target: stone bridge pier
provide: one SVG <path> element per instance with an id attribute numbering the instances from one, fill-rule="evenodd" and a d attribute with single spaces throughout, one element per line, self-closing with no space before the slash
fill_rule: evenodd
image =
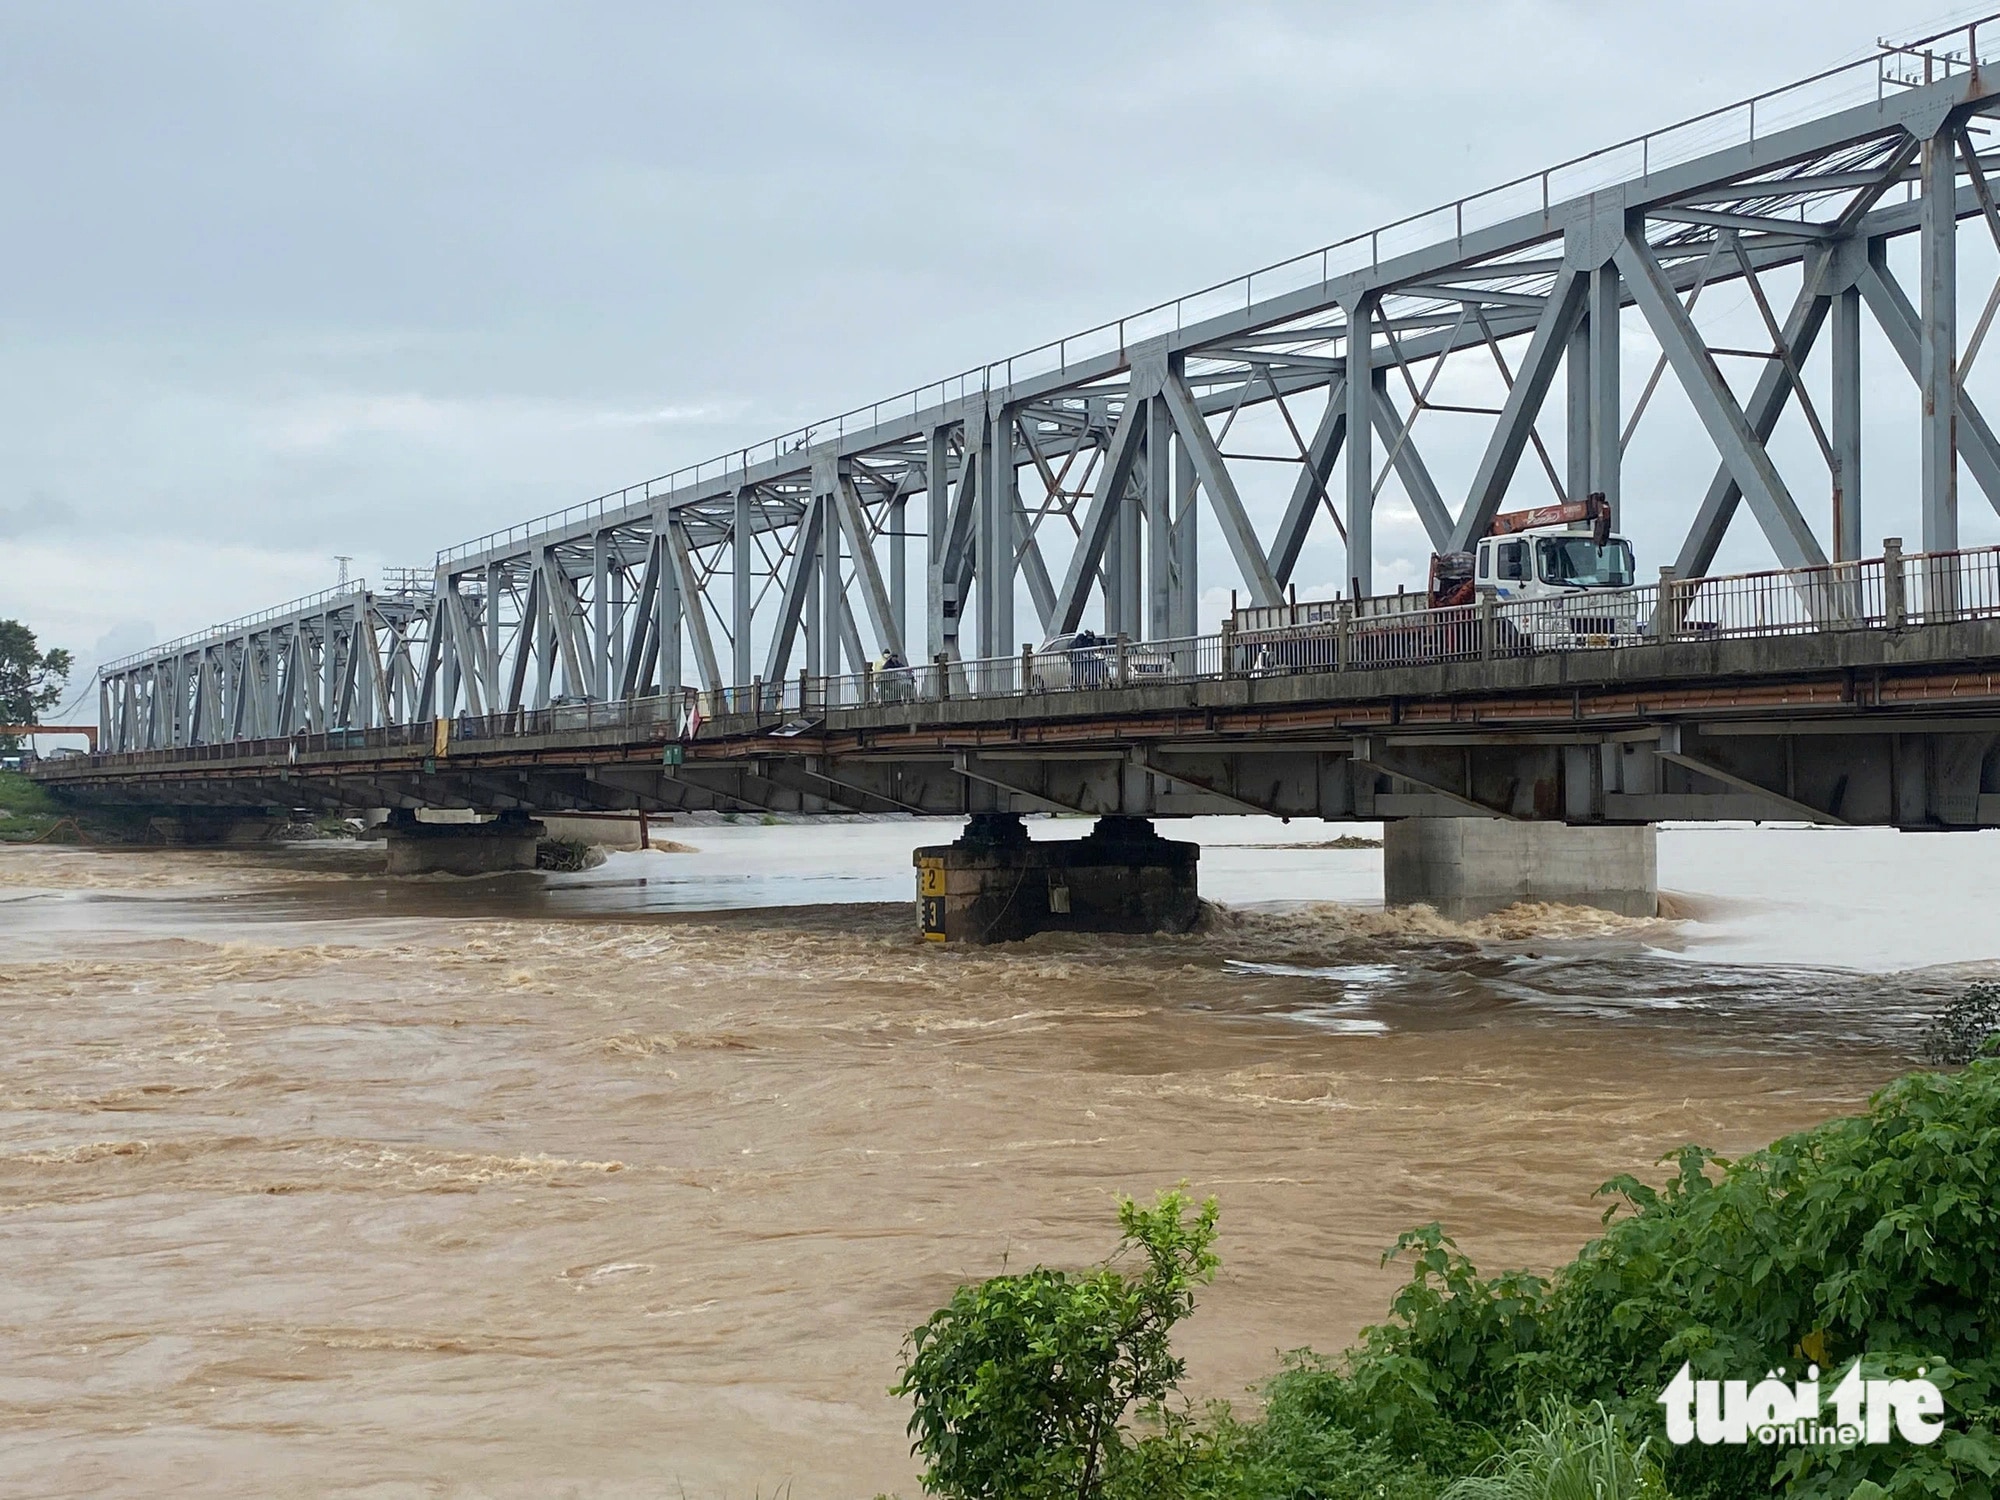
<path id="1" fill-rule="evenodd" d="M 944 942 L 992 943 L 1018 940 L 1043 931 L 1131 933 L 1188 931 L 1200 913 L 1196 871 L 1200 850 L 1195 843 L 1162 838 L 1147 817 L 1105 816 L 1081 839 L 1031 841 L 1019 815 L 1011 813 L 974 813 L 963 835 L 952 844 L 916 849 L 919 915 L 924 938 Z"/>

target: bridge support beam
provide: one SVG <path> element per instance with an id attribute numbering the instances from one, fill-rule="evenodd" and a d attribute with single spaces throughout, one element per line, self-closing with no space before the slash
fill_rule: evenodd
<path id="1" fill-rule="evenodd" d="M 1043 931 L 1144 933 L 1188 931 L 1198 916 L 1197 844 L 1161 838 L 1148 818 L 1101 817 L 1089 835 L 1077 840 L 1030 841 L 1018 814 L 976 814 L 956 843 L 916 849 L 920 923 L 926 940 L 983 944 L 1019 940 Z"/>
<path id="2" fill-rule="evenodd" d="M 1481 817 L 1418 817 L 1385 823 L 1384 875 L 1385 903 L 1390 906 L 1427 905 L 1453 920 L 1482 916 L 1522 901 L 1597 907 L 1628 916 L 1652 917 L 1658 913 L 1655 826 L 1582 826 Z"/>
<path id="3" fill-rule="evenodd" d="M 492 822 L 472 823 L 419 822 L 413 813 L 393 809 L 387 832 L 387 869 L 391 875 L 441 873 L 469 876 L 535 868 L 537 843 L 548 833 L 545 825 L 518 812 L 504 812 Z"/>

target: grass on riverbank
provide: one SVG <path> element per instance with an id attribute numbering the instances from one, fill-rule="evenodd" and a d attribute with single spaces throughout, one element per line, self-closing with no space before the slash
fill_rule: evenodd
<path id="1" fill-rule="evenodd" d="M 14 771 L 0 771 L 0 842 L 24 842 L 42 837 L 69 813 L 43 788 L 24 774 Z"/>
<path id="2" fill-rule="evenodd" d="M 19 771 L 0 771 L 0 844 L 41 842 L 116 843 L 144 841 L 150 833 L 148 822 L 152 809 L 69 806 L 57 799 L 41 785 Z"/>

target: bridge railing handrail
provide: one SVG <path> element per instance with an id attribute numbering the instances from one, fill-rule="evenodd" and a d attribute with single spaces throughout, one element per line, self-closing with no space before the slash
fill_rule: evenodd
<path id="1" fill-rule="evenodd" d="M 1764 132 L 1800 117 L 1801 95 L 1831 83 L 1813 102 L 1820 108 L 1864 102 L 1871 90 L 1878 102 L 1889 86 L 1930 82 L 1981 66 L 1979 29 L 2000 19 L 1996 11 L 1911 41 L 1881 44 L 1877 52 L 1588 152 L 1125 315 L 737 449 L 439 550 L 438 567 L 693 487 L 790 452 L 803 452 L 817 442 L 881 428 L 885 412 L 898 420 L 967 396 L 1111 352 L 1123 359 L 1127 347 L 1229 310 L 1254 307 L 1260 277 L 1270 293 L 1330 284 L 1335 277 L 1381 264 L 1386 242 L 1389 258 L 1468 234 L 1609 185 L 1757 138 L 1761 122 Z M 1914 80 L 1892 75 L 1891 68 L 1904 60 L 1923 67 L 1925 78 Z M 1624 172 L 1599 172 L 1615 157 L 1624 163 Z M 1963 49 L 1942 49 L 1934 44 L 1961 37 Z M 1793 109 L 1772 111 L 1776 101 L 1790 101 Z M 1411 234 L 1434 220 L 1435 233 Z"/>

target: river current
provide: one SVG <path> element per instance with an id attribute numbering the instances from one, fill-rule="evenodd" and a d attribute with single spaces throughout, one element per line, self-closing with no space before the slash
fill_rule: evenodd
<path id="1" fill-rule="evenodd" d="M 1293 1347 L 1336 1351 L 1381 1314 L 1400 1274 L 1381 1260 L 1399 1230 L 1437 1218 L 1482 1267 L 1558 1265 L 1598 1226 L 1597 1185 L 1693 1139 L 1735 1153 L 1850 1108 L 1916 1059 L 1924 1019 L 2000 956 L 1990 904 L 2000 836 L 1691 827 L 1661 833 L 1661 920 L 1534 906 L 1466 925 L 1380 907 L 1380 851 L 1323 847 L 1341 827 L 1208 818 L 1168 833 L 1199 839 L 1210 920 L 1190 937 L 1049 939 L 982 951 L 922 945 L 913 933 L 911 847 L 950 838 L 949 823 L 675 827 L 682 851 L 623 854 L 578 875 L 386 879 L 378 846 L 331 843 L 238 850 L 0 848 L 0 1491 L 8 1494 L 860 1496 L 917 1489 L 893 1382 L 901 1337 L 966 1279 L 1039 1262 L 1081 1264 L 1111 1248 L 1117 1199 L 1182 1182 L 1221 1199 L 1223 1271 L 1184 1330 L 1194 1396 L 1239 1399 Z M 1076 836 L 1087 824 L 1042 822 L 1036 837 Z"/>

